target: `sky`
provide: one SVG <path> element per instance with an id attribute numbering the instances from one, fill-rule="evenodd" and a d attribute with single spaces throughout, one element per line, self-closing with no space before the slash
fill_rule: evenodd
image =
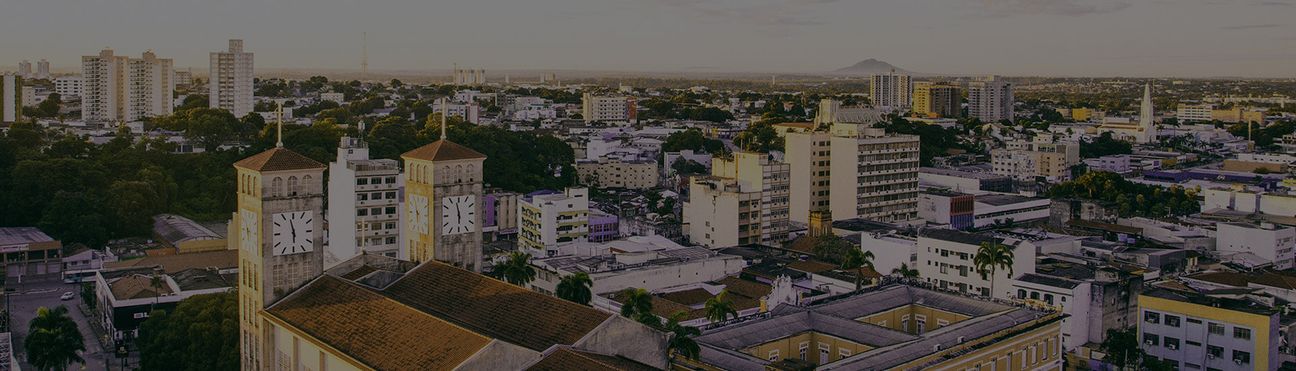
<path id="1" fill-rule="evenodd" d="M 207 68 L 209 52 L 224 49 L 229 38 L 242 38 L 260 68 L 360 68 L 362 34 L 367 33 L 370 70 L 443 70 L 455 65 L 493 70 L 568 70 L 689 72 L 813 73 L 831 71 L 872 57 L 915 72 L 943 74 L 995 74 L 1015 76 L 1248 77 L 1296 77 L 1296 0 L 460 0 L 0 0 L 0 69 L 14 69 L 20 60 L 48 59 L 56 70 L 77 68 L 80 57 L 110 46 L 119 54 L 136 56 L 149 49 L 183 67 Z"/>

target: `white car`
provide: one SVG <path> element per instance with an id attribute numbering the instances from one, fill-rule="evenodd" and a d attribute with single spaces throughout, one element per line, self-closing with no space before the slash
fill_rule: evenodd
<path id="1" fill-rule="evenodd" d="M 75 296 L 73 292 L 65 292 L 60 296 L 60 300 L 63 301 L 72 300 Z"/>

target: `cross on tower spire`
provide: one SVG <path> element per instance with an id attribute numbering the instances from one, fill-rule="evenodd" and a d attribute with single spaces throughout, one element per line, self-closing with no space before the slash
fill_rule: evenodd
<path id="1" fill-rule="evenodd" d="M 283 103 L 281 100 L 277 105 L 276 112 L 277 134 L 277 138 L 276 147 L 281 148 L 283 147 L 282 135 L 283 113 Z"/>

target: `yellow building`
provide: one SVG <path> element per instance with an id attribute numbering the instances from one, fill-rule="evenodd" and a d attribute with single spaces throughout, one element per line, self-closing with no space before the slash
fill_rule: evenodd
<path id="1" fill-rule="evenodd" d="M 1155 288 L 1142 293 L 1138 298 L 1139 310 L 1138 337 L 1146 353 L 1181 369 L 1262 370 L 1276 369 L 1279 364 L 1279 346 L 1282 338 L 1279 333 L 1279 314 L 1268 305 L 1239 299 L 1208 296 L 1192 292 Z"/>
<path id="2" fill-rule="evenodd" d="M 262 313 L 263 309 L 281 300 L 299 286 L 315 278 L 322 272 L 324 250 L 323 245 L 324 165 L 280 146 L 234 163 L 237 174 L 237 209 L 232 219 L 238 227 L 239 286 L 241 363 L 244 370 L 266 370 L 275 365 L 271 344 L 270 327 Z"/>
<path id="3" fill-rule="evenodd" d="M 405 190 L 406 234 L 409 260 L 419 262 L 438 260 L 473 271 L 480 271 L 482 258 L 481 210 L 483 190 L 483 163 L 487 156 L 468 148 L 445 139 L 434 142 L 402 154 L 405 165 Z"/>
<path id="4" fill-rule="evenodd" d="M 265 362 L 264 370 L 516 370 L 535 368 L 544 369 L 620 370 L 661 369 L 667 367 L 667 335 L 630 319 L 529 290 L 434 260 L 419 265 L 377 255 L 362 255 L 343 262 L 260 313 L 266 318 L 265 339 L 272 361 Z M 566 365 L 556 368 L 543 368 L 551 364 Z"/>
<path id="5" fill-rule="evenodd" d="M 1092 116 L 1092 111 L 1088 108 L 1078 108 L 1071 108 L 1071 117 L 1073 121 L 1080 122 L 1084 122 L 1089 121 Z"/>
<path id="6" fill-rule="evenodd" d="M 700 360 L 685 362 L 700 369 L 780 369 L 799 366 L 821 369 L 869 370 L 902 369 L 1061 370 L 1061 314 L 1000 304 L 903 285 L 891 285 L 854 296 L 808 307 L 783 306 L 773 309 L 771 316 L 709 331 L 696 339 L 702 349 Z"/>
<path id="7" fill-rule="evenodd" d="M 657 187 L 659 178 L 657 161 L 647 160 L 633 160 L 629 161 L 600 159 L 598 160 L 578 160 L 576 164 L 577 179 L 580 184 L 602 188 L 647 189 Z"/>
<path id="8" fill-rule="evenodd" d="M 953 85 L 925 82 L 915 82 L 913 89 L 913 113 L 914 117 L 937 118 L 944 117 L 948 118 L 961 116 L 961 94 L 958 87 Z"/>

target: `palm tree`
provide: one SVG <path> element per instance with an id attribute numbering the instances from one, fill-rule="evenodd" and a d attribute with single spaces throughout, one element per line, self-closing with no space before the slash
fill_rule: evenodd
<path id="1" fill-rule="evenodd" d="M 982 279 L 989 279 L 991 284 L 989 297 L 993 297 L 994 291 L 994 277 L 997 273 L 997 269 L 1002 268 L 1006 269 L 1010 277 L 1013 275 L 1012 267 L 1014 258 L 1013 251 L 1008 246 L 995 241 L 986 241 L 981 243 L 973 260 L 975 266 Z"/>
<path id="2" fill-rule="evenodd" d="M 61 305 L 53 309 L 41 306 L 37 311 L 37 316 L 30 321 L 29 333 L 24 344 L 28 357 L 28 362 L 38 370 L 46 371 L 65 370 L 68 365 L 74 362 L 84 364 L 84 360 L 77 353 L 85 351 L 83 337 L 79 331 L 76 323 L 67 315 L 68 311 L 67 307 Z"/>
<path id="3" fill-rule="evenodd" d="M 624 292 L 626 298 L 622 304 L 620 312 L 622 316 L 638 320 L 645 315 L 651 315 L 652 307 L 652 296 L 645 289 L 639 288 L 627 288 Z"/>
<path id="4" fill-rule="evenodd" d="M 874 254 L 870 251 L 866 251 L 852 247 L 845 255 L 842 260 L 841 269 L 854 269 L 856 272 L 856 291 L 862 290 L 863 268 L 866 267 L 873 269 L 873 264 Z"/>
<path id="5" fill-rule="evenodd" d="M 516 285 L 525 287 L 530 282 L 534 280 L 536 276 L 536 269 L 529 264 L 531 257 L 529 254 L 515 251 L 510 254 L 506 261 L 496 267 L 496 271 L 505 281 Z"/>
<path id="6" fill-rule="evenodd" d="M 697 359 L 700 353 L 700 347 L 692 338 L 701 334 L 701 331 L 696 327 L 684 325 L 680 323 L 687 314 L 685 311 L 679 311 L 672 314 L 668 319 L 664 326 L 663 330 L 673 334 L 667 348 L 690 359 Z"/>
<path id="7" fill-rule="evenodd" d="M 893 269 L 892 274 L 900 277 L 906 279 L 914 279 L 919 277 L 919 271 L 916 269 L 912 269 L 908 267 L 904 262 L 900 267 Z"/>
<path id="8" fill-rule="evenodd" d="M 155 295 L 155 300 L 154 307 L 160 302 L 161 289 L 163 286 L 163 280 L 161 275 L 157 271 L 153 271 L 155 272 L 150 276 L 150 286 L 153 290 Z"/>
<path id="9" fill-rule="evenodd" d="M 592 299 L 592 294 L 590 288 L 592 285 L 592 280 L 586 272 L 579 272 L 562 278 L 556 288 L 556 295 L 560 298 L 583 305 L 588 305 Z"/>
<path id="10" fill-rule="evenodd" d="M 713 322 L 722 322 L 726 320 L 730 317 L 737 318 L 739 313 L 734 309 L 732 301 L 727 299 L 727 290 L 723 290 L 716 296 L 708 299 L 705 303 L 705 307 L 706 318 Z"/>

